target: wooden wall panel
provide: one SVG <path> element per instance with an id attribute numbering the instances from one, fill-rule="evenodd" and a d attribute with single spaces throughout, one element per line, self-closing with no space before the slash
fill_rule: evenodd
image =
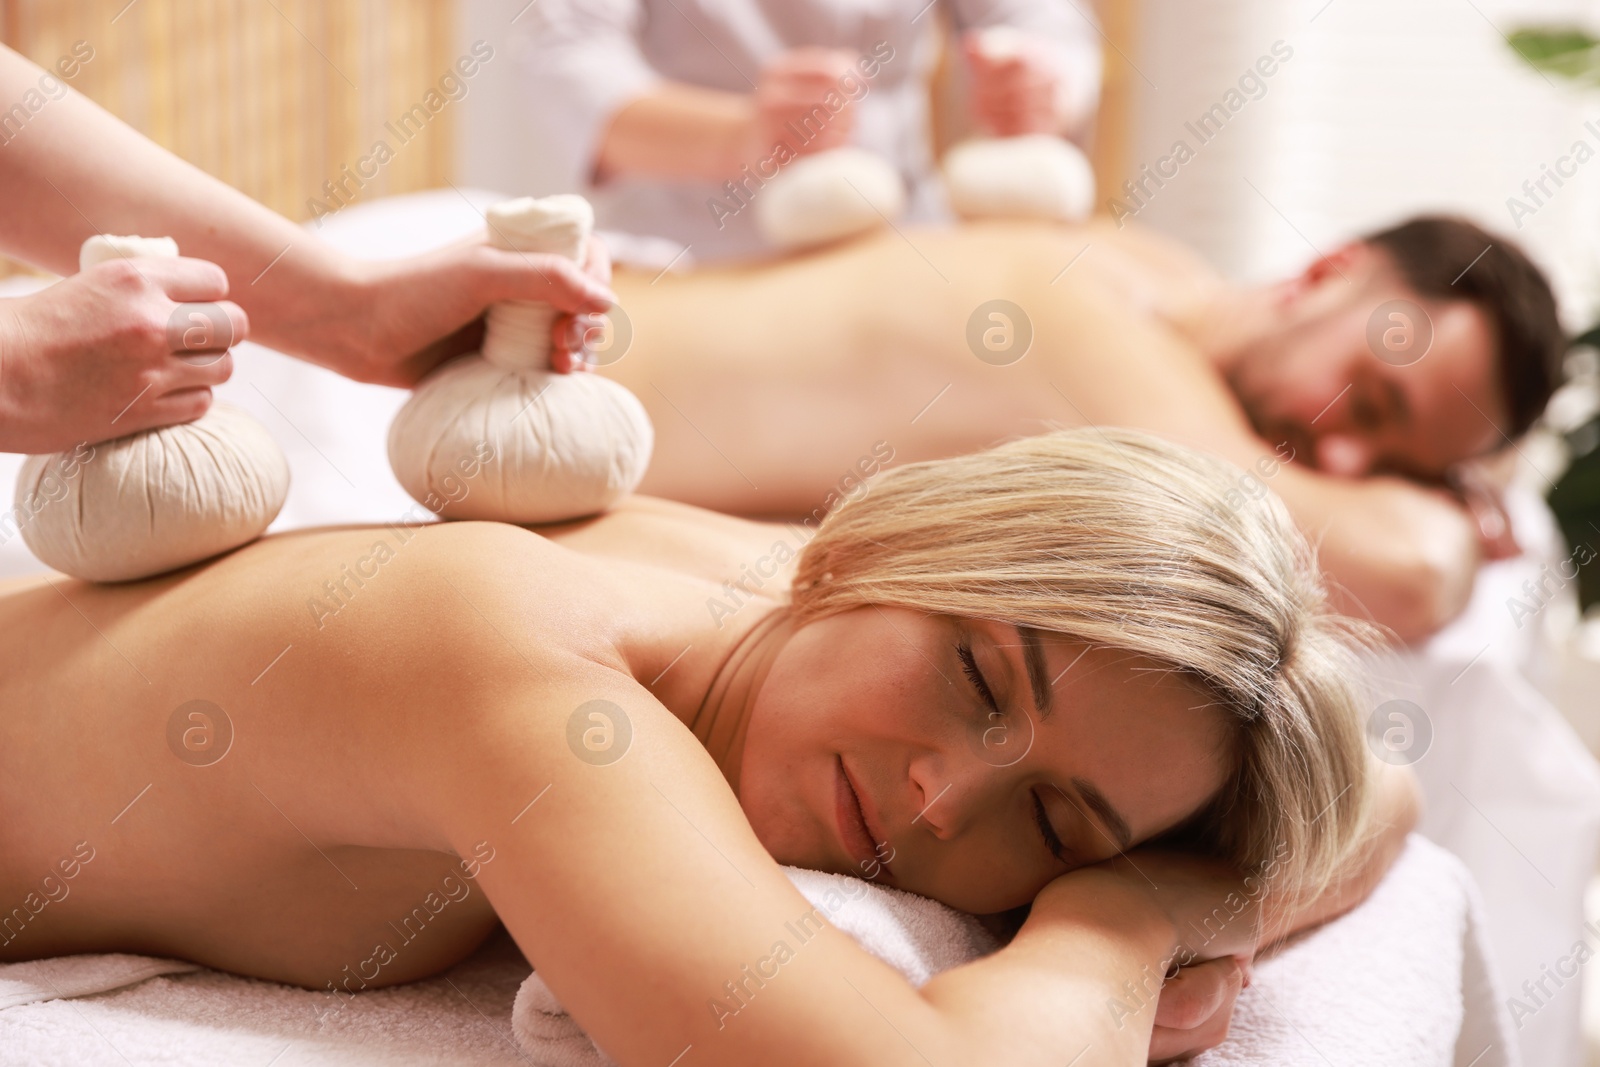
<path id="1" fill-rule="evenodd" d="M 1135 89 L 1133 82 L 1141 76 L 1129 64 L 1138 62 L 1135 52 L 1139 36 L 1139 0 L 1099 0 L 1097 5 L 1104 39 L 1102 94 L 1091 151 L 1097 186 L 1097 211 L 1104 211 L 1106 203 L 1129 175 L 1132 166 L 1131 152 Z"/>

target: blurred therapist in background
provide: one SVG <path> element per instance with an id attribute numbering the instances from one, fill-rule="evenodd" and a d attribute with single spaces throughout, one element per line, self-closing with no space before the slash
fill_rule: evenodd
<path id="1" fill-rule="evenodd" d="M 848 144 L 876 151 L 900 172 L 909 192 L 907 218 L 928 222 L 948 216 L 933 171 L 928 82 L 939 51 L 938 6 L 947 8 L 967 70 L 972 117 L 979 130 L 999 136 L 1047 132 L 1077 139 L 1085 134 L 1098 104 L 1101 64 L 1098 30 L 1087 0 L 630 0 L 540 0 L 517 19 L 516 55 L 524 135 L 537 147 L 528 186 L 533 193 L 582 192 L 594 202 L 600 228 L 672 239 L 703 263 L 767 252 L 751 211 L 718 214 L 709 203 L 729 203 L 724 184 L 772 159 L 777 142 L 799 156 Z M 1009 25 L 1024 34 L 1015 55 L 988 59 L 977 48 L 974 30 Z M 837 110 L 821 123 L 813 111 L 831 94 Z"/>

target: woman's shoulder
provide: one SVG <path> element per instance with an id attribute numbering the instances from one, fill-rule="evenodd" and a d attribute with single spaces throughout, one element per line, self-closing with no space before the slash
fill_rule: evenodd
<path id="1" fill-rule="evenodd" d="M 529 618 L 560 626 L 565 612 L 580 610 L 587 600 L 573 591 L 596 580 L 581 558 L 542 537 L 517 526 L 493 522 L 467 521 L 316 529 L 283 533 L 263 540 L 208 567 L 185 583 L 187 596 L 207 604 L 226 598 L 254 605 L 254 615 L 283 622 L 286 640 L 350 645 L 342 650 L 355 655 L 364 647 L 383 647 L 398 661 L 414 654 L 443 652 L 483 625 L 481 614 L 519 605 Z"/>
<path id="2" fill-rule="evenodd" d="M 661 498 L 635 494 L 602 516 L 539 530 L 550 542 L 588 556 L 603 557 L 709 582 L 737 581 L 741 573 L 771 553 L 776 542 L 784 541 L 789 547 L 784 560 L 797 556 L 810 531 L 792 524 L 752 521 Z"/>

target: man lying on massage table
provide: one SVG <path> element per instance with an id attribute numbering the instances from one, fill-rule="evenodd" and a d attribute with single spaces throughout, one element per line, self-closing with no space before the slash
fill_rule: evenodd
<path id="1" fill-rule="evenodd" d="M 629 386 L 647 405 L 657 430 L 656 458 L 642 491 L 730 512 L 770 516 L 815 514 L 863 474 L 858 462 L 883 441 L 899 462 L 953 455 L 1053 425 L 1133 425 L 1218 453 L 1241 466 L 1240 499 L 1269 482 L 1319 548 L 1346 610 L 1369 615 L 1408 639 L 1429 634 L 1464 606 L 1479 559 L 1512 553 L 1502 516 L 1486 495 L 1442 484 L 1459 461 L 1489 452 L 1526 430 L 1553 391 L 1563 344 L 1552 294 L 1540 273 L 1516 248 L 1464 221 L 1425 218 L 1344 246 L 1292 279 L 1253 288 L 1230 285 L 1187 250 L 1136 226 L 974 223 L 955 229 L 890 231 L 776 263 L 661 275 L 619 271 L 613 284 L 632 327 L 631 348 L 604 372 Z"/>
<path id="2" fill-rule="evenodd" d="M 269 537 L 213 562 L 150 581 L 104 586 L 46 576 L 0 590 L 0 760 L 0 961 L 114 949 L 173 957 L 343 995 L 436 973 L 469 953 L 500 919 L 576 1020 L 622 1064 L 1063 1064 L 1143 1064 L 1219 1043 L 1247 961 L 1259 945 L 1348 909 L 1378 882 L 1415 818 L 1409 780 L 1371 777 L 1354 658 L 1362 628 L 1328 613 L 1306 545 L 1275 498 L 1227 502 L 1240 472 L 1208 456 L 1132 431 L 1067 430 L 885 474 L 870 495 L 840 508 L 762 596 L 715 624 L 702 606 L 729 568 L 769 552 L 781 529 L 638 496 L 606 516 L 536 532 L 494 523 L 303 531 Z M 750 1011 L 721 1020 L 707 1006 L 812 912 L 778 864 L 856 874 L 986 915 L 1033 905 L 1010 947 L 916 988 L 832 928 L 787 956 Z M 485 892 L 455 899 L 419 932 L 396 926 L 454 874 L 474 877 Z M 1157 1007 L 1119 1018 L 1105 1008 L 1131 982 L 1151 988 L 1179 964 Z M 332 617 L 306 606 L 354 568 L 367 575 Z"/>

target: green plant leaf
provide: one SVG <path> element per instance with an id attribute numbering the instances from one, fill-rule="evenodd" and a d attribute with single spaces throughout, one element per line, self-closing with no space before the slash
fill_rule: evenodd
<path id="1" fill-rule="evenodd" d="M 1582 28 L 1575 26 L 1549 26 L 1545 27 L 1526 27 L 1512 32 L 1507 39 L 1514 51 L 1533 68 L 1578 81 L 1589 82 L 1600 80 L 1600 40 Z"/>

